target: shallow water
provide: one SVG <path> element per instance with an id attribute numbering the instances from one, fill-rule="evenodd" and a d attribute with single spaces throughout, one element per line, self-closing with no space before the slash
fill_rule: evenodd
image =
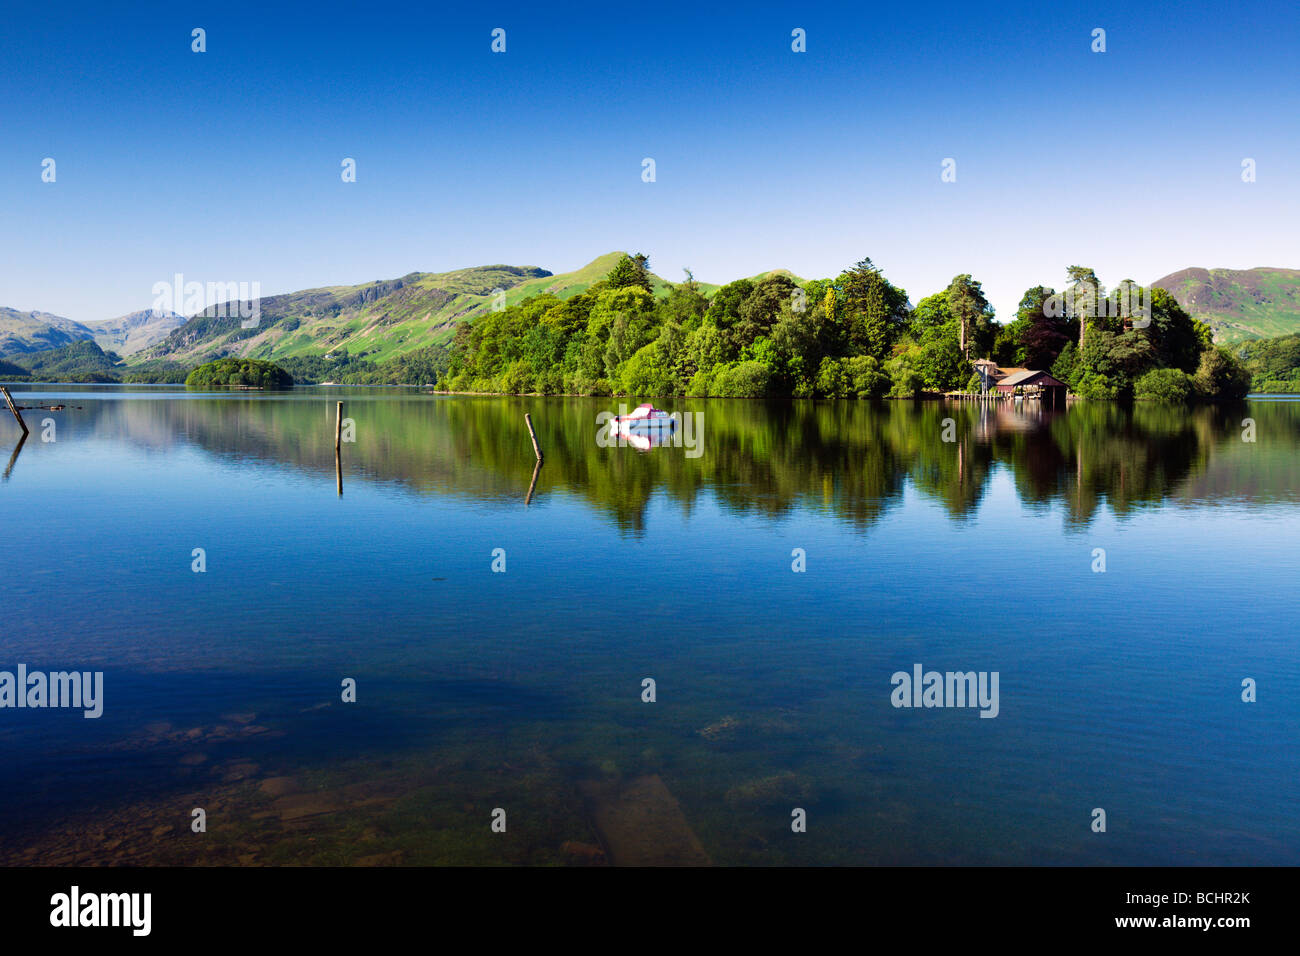
<path id="1" fill-rule="evenodd" d="M 702 862 L 727 863 L 1298 864 L 1296 730 L 1300 723 L 1296 578 L 1300 565 L 1300 402 L 1262 398 L 1233 410 L 1078 405 L 1063 413 L 939 404 L 660 402 L 693 417 L 695 447 L 599 447 L 597 416 L 618 400 L 447 397 L 393 389 L 299 389 L 289 393 L 206 394 L 165 387 L 13 386 L 20 405 L 66 403 L 66 410 L 25 412 L 32 434 L 8 465 L 0 489 L 5 574 L 0 669 L 103 670 L 104 716 L 89 721 L 73 710 L 0 709 L 0 860 L 5 862 L 434 863 Z M 894 708 L 891 674 L 925 670 L 999 672 L 999 716 L 982 720 L 974 708 Z M 356 427 L 341 456 L 343 495 L 337 493 L 333 443 L 336 400 Z M 530 411 L 546 458 L 530 494 L 535 462 L 523 415 Z M 208 833 L 191 833 L 191 808 L 208 810 Z M 793 808 L 807 810 L 807 833 L 790 831 Z M 1241 701 L 1243 678 L 1258 682 L 1258 703 Z M 342 679 L 356 679 L 357 702 L 340 701 Z M 507 811 L 506 833 L 490 830 L 494 808 Z M 1106 833 L 1089 828 L 1096 807 L 1107 811 Z M 643 678 L 656 681 L 656 702 L 642 702 Z M 206 572 L 192 571 L 193 549 L 205 549 Z"/>

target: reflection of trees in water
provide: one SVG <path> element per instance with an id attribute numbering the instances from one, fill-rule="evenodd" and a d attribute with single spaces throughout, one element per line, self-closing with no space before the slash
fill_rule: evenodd
<path id="1" fill-rule="evenodd" d="M 951 405 L 929 402 L 913 405 L 894 404 L 897 411 L 896 422 L 892 431 L 896 447 L 906 447 L 909 475 L 915 487 L 923 493 L 941 503 L 951 519 L 961 519 L 973 514 L 984 493 L 993 464 L 992 448 L 980 437 L 986 434 L 989 424 L 988 415 L 980 415 L 981 409 L 972 403 Z M 944 441 L 946 419 L 953 419 L 952 442 Z"/>
<path id="2" fill-rule="evenodd" d="M 546 459 L 533 492 L 534 505 L 559 492 L 582 498 L 629 532 L 646 531 L 648 508 L 657 494 L 689 514 L 702 494 L 709 494 L 729 513 L 777 518 L 796 510 L 821 510 L 866 530 L 900 499 L 908 481 L 956 521 L 974 513 L 998 465 L 1008 468 L 1021 502 L 1047 506 L 1059 500 L 1072 524 L 1087 524 L 1105 501 L 1117 515 L 1170 498 L 1219 455 L 1233 462 L 1218 475 L 1251 475 L 1253 447 L 1240 442 L 1239 415 L 1218 410 L 1140 406 L 1131 411 L 1109 404 L 1078 404 L 1065 413 L 966 403 L 762 402 L 674 400 L 668 409 L 703 414 L 702 452 L 697 458 L 672 445 L 642 452 L 630 447 L 599 447 L 597 413 L 618 408 L 618 400 L 434 397 L 405 393 L 317 393 L 282 397 L 86 402 L 89 429 L 102 438 L 128 438 L 155 448 L 186 441 L 231 461 L 284 465 L 321 474 L 323 491 L 333 491 L 333 402 L 343 397 L 346 415 L 356 420 L 356 443 L 343 445 L 343 467 L 347 477 L 400 484 L 421 493 L 522 503 L 534 470 L 534 456 L 522 415 L 530 410 Z M 1275 436 L 1274 455 L 1295 470 L 1299 404 L 1251 407 L 1262 436 Z M 955 442 L 942 441 L 946 418 L 955 420 Z"/>
<path id="3" fill-rule="evenodd" d="M 1116 515 L 1127 515 L 1143 503 L 1159 503 L 1171 495 L 1210 451 L 1206 437 L 1195 425 L 1202 411 L 1141 405 L 1131 411 L 1108 403 L 1087 403 L 1044 419 L 1041 428 L 1025 432 L 1008 430 L 998 432 L 992 439 L 998 459 L 1008 461 L 1021 501 L 1045 504 L 1060 500 L 1070 525 L 1089 524 L 1104 500 Z"/>
<path id="4" fill-rule="evenodd" d="M 798 507 L 832 512 L 860 527 L 867 527 L 882 515 L 888 503 L 902 493 L 904 469 L 887 437 L 888 420 L 865 404 L 840 402 L 759 404 L 716 402 L 706 412 L 707 431 L 705 453 L 698 461 L 700 472 L 719 500 L 731 511 L 781 516 Z"/>

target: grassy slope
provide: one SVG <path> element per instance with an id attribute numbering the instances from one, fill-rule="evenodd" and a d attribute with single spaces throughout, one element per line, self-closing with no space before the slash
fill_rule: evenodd
<path id="1" fill-rule="evenodd" d="M 193 364 L 224 354 L 270 359 L 325 354 L 345 347 L 350 355 L 381 361 L 415 349 L 450 340 L 457 323 L 491 308 L 495 289 L 504 289 L 507 305 L 544 292 L 565 298 L 581 293 L 606 276 L 624 253 L 611 252 L 572 272 L 552 275 L 537 267 L 487 266 L 436 274 L 422 273 L 355 286 L 317 289 L 262 298 L 260 326 L 255 330 L 241 330 L 238 318 L 197 317 L 159 343 L 130 357 L 132 363 L 159 358 Z M 666 295 L 671 287 L 665 279 L 653 276 L 656 295 Z M 701 283 L 702 292 L 709 295 L 719 287 Z"/>
<path id="2" fill-rule="evenodd" d="M 1195 268 L 1182 270 L 1151 283 L 1166 288 L 1191 315 L 1211 325 L 1217 342 L 1229 343 L 1250 339 L 1271 337 L 1300 332 L 1300 270 L 1262 267 L 1248 270 L 1207 269 Z"/>

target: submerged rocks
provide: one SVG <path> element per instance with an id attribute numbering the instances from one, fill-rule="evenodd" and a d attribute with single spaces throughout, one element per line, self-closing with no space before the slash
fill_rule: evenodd
<path id="1" fill-rule="evenodd" d="M 754 779 L 728 790 L 725 797 L 728 804 L 737 807 L 757 807 L 776 804 L 796 803 L 808 800 L 813 794 L 813 786 L 809 780 L 792 772 L 787 771 L 773 775 Z"/>
<path id="2" fill-rule="evenodd" d="M 741 726 L 741 722 L 733 716 L 728 715 L 698 731 L 699 735 L 710 741 L 717 741 L 731 736 Z"/>
<path id="3" fill-rule="evenodd" d="M 678 802 L 657 774 L 637 778 L 623 785 L 610 781 L 587 781 L 579 786 L 592 824 L 609 853 L 610 862 L 616 866 L 708 866 L 712 862 L 687 821 Z"/>
<path id="4" fill-rule="evenodd" d="M 260 768 L 258 764 L 244 761 L 228 764 L 224 769 L 222 781 L 226 783 L 231 783 L 245 780 L 257 773 Z"/>
<path id="5" fill-rule="evenodd" d="M 262 780 L 259 786 L 259 791 L 266 796 L 276 798 L 295 793 L 301 788 L 298 783 L 293 777 L 283 776 L 269 777 Z"/>

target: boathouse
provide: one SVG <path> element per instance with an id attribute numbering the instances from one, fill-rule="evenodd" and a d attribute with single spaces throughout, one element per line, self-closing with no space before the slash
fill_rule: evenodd
<path id="1" fill-rule="evenodd" d="M 1016 370 L 997 381 L 995 387 L 1000 394 L 1015 395 L 1018 391 L 1026 397 L 1038 398 L 1046 408 L 1065 408 L 1068 386 L 1056 379 L 1046 371 L 1026 370 Z"/>

